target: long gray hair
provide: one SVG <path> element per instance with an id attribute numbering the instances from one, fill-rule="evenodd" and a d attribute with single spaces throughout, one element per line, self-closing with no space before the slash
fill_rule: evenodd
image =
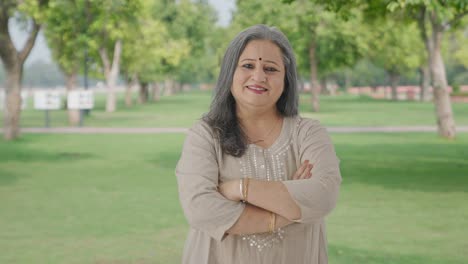
<path id="1" fill-rule="evenodd" d="M 240 157 L 245 153 L 248 143 L 247 137 L 240 126 L 238 120 L 236 113 L 235 100 L 231 92 L 231 87 L 233 82 L 233 78 L 238 62 L 240 56 L 248 43 L 253 40 L 268 40 L 277 45 L 281 49 L 285 71 L 284 90 L 276 104 L 277 109 L 281 116 L 295 116 L 298 112 L 298 102 L 297 81 L 296 62 L 293 50 L 286 36 L 277 28 L 264 25 L 256 25 L 246 29 L 238 34 L 231 42 L 226 51 L 222 62 L 219 77 L 214 92 L 214 96 L 211 103 L 210 110 L 203 118 L 214 131 L 216 136 L 220 143 L 223 153 L 229 154 L 236 157 Z"/>

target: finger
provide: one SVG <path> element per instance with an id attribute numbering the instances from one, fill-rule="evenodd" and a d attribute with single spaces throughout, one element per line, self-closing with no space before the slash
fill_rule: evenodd
<path id="1" fill-rule="evenodd" d="M 295 179 L 300 179 L 304 171 L 306 171 L 306 170 L 308 166 L 309 161 L 307 160 L 306 159 L 298 169 L 295 176 Z"/>
<path id="2" fill-rule="evenodd" d="M 294 173 L 293 179 L 295 180 L 299 179 L 299 176 L 300 178 L 302 172 L 304 171 L 306 167 L 305 166 L 307 165 L 307 161 L 306 161 L 297 169 L 296 173 Z"/>
<path id="3" fill-rule="evenodd" d="M 311 173 L 313 166 L 313 164 L 308 164 L 307 169 L 302 173 L 301 178 L 302 179 L 308 179 L 312 177 L 312 171 Z"/>
<path id="4" fill-rule="evenodd" d="M 306 170 L 308 166 L 309 162 L 307 159 L 299 168 L 296 172 L 293 178 L 294 179 L 299 179 L 303 176 L 302 175 Z"/>

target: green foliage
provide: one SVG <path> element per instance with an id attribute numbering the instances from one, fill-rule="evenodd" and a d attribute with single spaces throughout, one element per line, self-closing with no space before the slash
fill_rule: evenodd
<path id="1" fill-rule="evenodd" d="M 29 18 L 31 18 L 35 20 L 38 24 L 41 24 L 45 22 L 47 18 L 47 7 L 49 0 L 25 0 L 23 1 L 13 1 L 11 2 L 16 2 L 18 3 L 18 7 L 17 11 L 19 11 L 21 15 L 25 15 Z"/>
<path id="2" fill-rule="evenodd" d="M 158 81 L 163 78 L 165 73 L 164 64 L 171 65 L 176 68 L 184 56 L 188 55 L 189 45 L 185 39 L 177 40 L 171 38 L 167 24 L 159 18 L 155 16 L 157 3 L 153 1 L 143 1 L 141 12 L 137 18 L 139 22 L 126 32 L 125 43 L 122 56 L 122 72 L 128 76 L 137 75 L 140 81 L 148 83 L 154 81 Z"/>
<path id="3" fill-rule="evenodd" d="M 363 59 L 358 62 L 351 70 L 351 86 L 360 86 L 364 87 L 368 86 L 373 87 L 381 86 L 386 84 L 386 74 L 383 68 L 377 66 L 367 59 Z"/>
<path id="4" fill-rule="evenodd" d="M 463 65 L 468 71 L 468 19 L 466 19 L 465 23 L 465 27 L 463 30 L 455 31 L 452 36 L 454 37 L 450 39 L 450 44 L 455 47 L 453 49 L 454 51 L 453 56 L 455 60 L 457 63 Z"/>
<path id="5" fill-rule="evenodd" d="M 372 37 L 370 40 L 370 48 L 368 54 L 369 58 L 377 65 L 383 68 L 387 71 L 397 75 L 408 74 L 424 63 L 425 59 L 424 52 L 424 47 L 419 35 L 418 29 L 415 23 L 407 24 L 400 23 L 394 20 L 383 20 L 369 25 L 369 29 L 372 33 Z"/>
<path id="6" fill-rule="evenodd" d="M 332 12 L 327 11 L 325 7 L 312 1 L 295 1 L 291 4 L 279 3 L 276 1 L 270 0 L 269 2 L 261 1 L 237 1 L 237 11 L 234 16 L 233 25 L 235 29 L 243 28 L 260 23 L 276 26 L 287 35 L 295 51 L 298 64 L 299 72 L 302 76 L 309 76 L 309 48 L 312 41 L 316 43 L 316 52 L 319 74 L 325 76 L 340 69 L 352 66 L 362 55 L 366 49 L 365 32 L 361 32 L 358 27 L 360 16 L 357 10 L 350 11 L 347 20 L 343 19 Z"/>
<path id="7" fill-rule="evenodd" d="M 168 70 L 179 82 L 186 83 L 193 83 L 211 81 L 215 79 L 214 73 L 218 63 L 216 53 L 219 38 L 223 36 L 217 32 L 222 31 L 216 25 L 217 18 L 215 10 L 205 1 L 195 1 L 183 0 L 176 3 L 172 3 L 164 17 L 165 21 L 168 21 L 167 25 L 172 38 L 180 42 L 188 44 L 189 48 L 186 53 L 181 56 L 180 61 L 175 68 L 168 62 Z"/>
<path id="8" fill-rule="evenodd" d="M 122 41 L 124 47 L 127 34 L 128 32 L 138 25 L 138 17 L 142 9 L 142 5 L 141 0 L 121 0 L 117 1 L 113 0 L 83 0 L 87 2 L 87 10 L 86 17 L 88 24 L 87 32 L 86 33 L 88 37 L 88 45 L 90 53 L 100 70 L 100 72 L 103 72 L 104 65 L 99 54 L 99 49 L 104 49 L 112 62 L 113 59 L 115 43 L 118 41 Z"/>
<path id="9" fill-rule="evenodd" d="M 425 8 L 435 16 L 437 21 L 440 25 L 449 24 L 452 22 L 458 22 L 458 20 L 468 13 L 468 0 L 453 0 L 449 1 L 431 0 L 392 0 L 388 3 L 387 7 L 390 12 L 394 12 L 400 9 L 410 12 L 414 9 L 419 9 L 423 7 Z M 451 25 L 454 26 L 456 23 Z"/>
<path id="10" fill-rule="evenodd" d="M 88 21 L 86 15 L 86 5 L 85 1 L 50 1 L 48 10 L 45 31 L 45 35 L 55 61 L 66 74 L 77 73 L 84 60 L 84 53 L 87 46 L 88 39 L 86 30 Z"/>
<path id="11" fill-rule="evenodd" d="M 98 53 L 99 48 L 105 48 L 113 51 L 115 41 L 124 39 L 133 26 L 136 26 L 136 19 L 141 9 L 141 5 L 140 0 L 134 1 L 121 0 L 117 1 L 109 0 L 104 1 L 88 0 L 51 0 L 49 3 L 49 9 L 45 16 L 47 24 L 45 33 L 55 61 L 58 63 L 63 71 L 68 74 L 81 70 L 81 66 L 84 62 L 85 50 L 88 52 L 91 63 L 89 67 L 95 77 L 103 74 L 101 59 Z M 114 52 L 108 52 L 111 60 Z"/>
<path id="12" fill-rule="evenodd" d="M 368 45 L 369 32 L 364 31 L 359 11 L 355 10 L 349 13 L 350 15 L 346 21 L 335 14 L 331 14 L 327 17 L 325 16 L 317 30 L 317 54 L 319 62 L 319 71 L 323 77 L 327 75 L 327 74 L 353 66 L 365 54 L 368 49 Z"/>

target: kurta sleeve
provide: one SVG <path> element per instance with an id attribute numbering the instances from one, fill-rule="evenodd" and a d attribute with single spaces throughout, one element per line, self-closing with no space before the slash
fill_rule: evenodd
<path id="1" fill-rule="evenodd" d="M 241 203 L 228 200 L 219 193 L 217 189 L 219 181 L 218 180 L 219 171 L 214 139 L 211 130 L 206 123 L 199 123 L 190 129 L 184 144 L 180 159 L 176 167 L 176 175 L 178 183 L 179 197 L 182 208 L 189 225 L 193 228 L 204 232 L 216 240 L 221 241 L 225 236 L 226 230 L 233 226 L 244 210 L 245 205 Z"/>
<path id="2" fill-rule="evenodd" d="M 336 155 L 333 145 L 326 129 L 320 125 L 318 121 L 307 119 L 302 119 L 298 127 L 298 134 L 297 138 L 298 142 L 299 157 L 301 164 L 308 159 L 314 166 L 312 170 L 312 177 L 309 179 L 283 181 L 292 197 L 301 209 L 301 218 L 293 221 L 304 223 L 316 222 L 326 216 L 335 207 L 342 179 L 339 167 L 339 160 Z"/>

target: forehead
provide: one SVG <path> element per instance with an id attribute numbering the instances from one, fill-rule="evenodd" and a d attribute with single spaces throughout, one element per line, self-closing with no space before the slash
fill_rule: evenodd
<path id="1" fill-rule="evenodd" d="M 248 43 L 243 51 L 240 56 L 239 60 L 247 59 L 251 59 L 256 60 L 260 58 L 264 61 L 268 61 L 269 60 L 274 62 L 278 64 L 283 64 L 282 58 L 282 54 L 280 49 L 277 45 L 270 41 L 266 40 L 253 40 Z"/>

